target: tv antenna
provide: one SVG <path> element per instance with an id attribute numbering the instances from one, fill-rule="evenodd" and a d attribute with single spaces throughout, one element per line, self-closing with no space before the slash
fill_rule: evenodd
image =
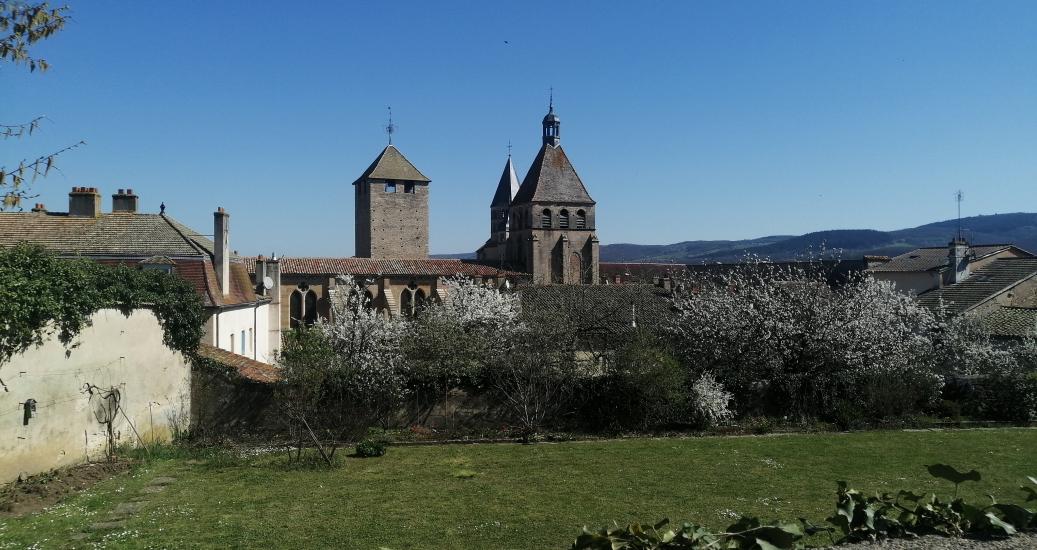
<path id="1" fill-rule="evenodd" d="M 388 144 L 392 146 L 392 135 L 397 131 L 397 126 L 393 122 L 392 115 L 391 106 L 388 106 L 388 122 L 384 129 L 388 136 Z"/>
<path id="2" fill-rule="evenodd" d="M 959 189 L 955 194 L 955 198 L 957 205 L 957 231 L 959 240 L 965 240 L 962 233 L 961 220 L 961 205 L 964 199 L 964 192 Z"/>

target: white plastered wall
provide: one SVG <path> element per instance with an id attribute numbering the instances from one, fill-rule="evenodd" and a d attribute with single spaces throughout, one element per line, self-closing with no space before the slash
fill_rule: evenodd
<path id="1" fill-rule="evenodd" d="M 268 363 L 272 363 L 271 353 L 269 324 L 270 314 L 269 310 L 270 305 L 265 302 L 258 306 L 249 305 L 244 307 L 220 310 L 213 314 L 206 324 L 207 341 L 219 348 L 260 361 Z M 246 345 L 243 352 L 241 344 L 242 333 L 245 335 Z"/>
<path id="2" fill-rule="evenodd" d="M 119 389 L 122 413 L 118 413 L 112 424 L 117 444 L 139 444 L 134 428 L 145 443 L 170 440 L 173 419 L 186 418 L 190 410 L 190 367 L 181 353 L 172 350 L 163 343 L 163 331 L 151 310 L 141 309 L 126 315 L 116 310 L 101 310 L 92 315 L 92 326 L 86 327 L 75 340 L 77 344 L 70 352 L 52 335 L 42 346 L 28 350 L 0 367 L 0 377 L 7 389 L 0 388 L 0 483 L 59 467 L 103 458 L 107 440 L 107 428 L 95 418 L 100 399 L 86 390 L 90 384 L 103 390 Z M 23 404 L 30 399 L 36 400 L 36 412 L 26 423 Z"/>

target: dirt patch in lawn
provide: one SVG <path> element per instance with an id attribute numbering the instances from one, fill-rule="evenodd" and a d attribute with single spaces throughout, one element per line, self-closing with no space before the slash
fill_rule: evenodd
<path id="1" fill-rule="evenodd" d="M 118 462 L 91 463 L 68 467 L 40 474 L 0 487 L 0 518 L 21 516 L 35 512 L 62 500 L 71 494 L 84 490 L 98 482 L 130 469 L 133 463 L 127 461 L 116 461 Z"/>

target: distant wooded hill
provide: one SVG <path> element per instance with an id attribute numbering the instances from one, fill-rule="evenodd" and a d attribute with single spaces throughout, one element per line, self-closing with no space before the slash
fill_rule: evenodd
<path id="1" fill-rule="evenodd" d="M 845 259 L 852 259 L 867 255 L 884 255 L 893 256 L 916 248 L 930 246 L 945 246 L 957 231 L 957 221 L 953 219 L 895 231 L 880 231 L 867 229 L 819 231 L 798 236 L 772 236 L 744 240 L 687 241 L 665 245 L 617 244 L 601 245 L 600 260 L 606 262 L 706 263 L 739 261 L 749 254 L 755 254 L 773 260 L 790 260 L 819 255 L 823 249 L 826 256 L 838 256 Z M 1037 213 L 1009 213 L 962 218 L 961 223 L 968 239 L 973 244 L 993 244 L 1010 243 L 1037 254 Z M 475 253 L 431 255 L 435 258 L 451 258 L 474 259 Z"/>
<path id="2" fill-rule="evenodd" d="M 774 260 L 789 260 L 817 254 L 824 249 L 826 256 L 836 255 L 848 259 L 858 258 L 863 255 L 896 255 L 919 247 L 932 246 L 945 246 L 957 230 L 957 220 L 946 220 L 912 228 L 893 231 L 862 230 L 828 230 L 797 236 L 772 236 L 747 240 L 725 241 L 688 241 L 666 245 L 613 244 L 600 246 L 600 260 L 608 262 L 643 262 L 704 263 L 738 261 L 750 253 Z M 963 218 L 961 224 L 969 241 L 974 244 L 990 244 L 1011 243 L 1033 252 L 1037 252 L 1037 213 L 1011 213 Z"/>

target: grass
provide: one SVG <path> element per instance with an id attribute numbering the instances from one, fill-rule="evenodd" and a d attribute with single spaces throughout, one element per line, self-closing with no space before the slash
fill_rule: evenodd
<path id="1" fill-rule="evenodd" d="M 172 476 L 179 479 L 164 492 L 152 495 L 140 513 L 119 530 L 93 533 L 76 547 L 317 547 L 413 549 L 566 549 L 582 527 L 636 521 L 653 522 L 664 516 L 724 528 L 740 513 L 758 515 L 766 519 L 808 518 L 820 523 L 833 511 L 835 481 L 843 479 L 863 491 L 889 491 L 901 488 L 950 494 L 952 485 L 929 477 L 924 466 L 942 461 L 964 470 L 975 468 L 983 474 L 982 482 L 962 485 L 961 496 L 983 500 L 988 492 L 1005 502 L 1021 502 L 1019 487 L 1027 475 L 1037 475 L 1037 429 L 993 429 L 985 430 L 905 432 L 627 440 L 527 445 L 507 444 L 392 447 L 385 457 L 368 459 L 346 458 L 337 470 L 288 468 L 283 454 L 234 459 L 210 454 L 203 463 L 175 455 L 154 460 L 35 516 L 0 521 L 0 548 L 29 546 L 56 548 L 70 546 L 69 538 L 131 498 L 154 476 Z"/>

